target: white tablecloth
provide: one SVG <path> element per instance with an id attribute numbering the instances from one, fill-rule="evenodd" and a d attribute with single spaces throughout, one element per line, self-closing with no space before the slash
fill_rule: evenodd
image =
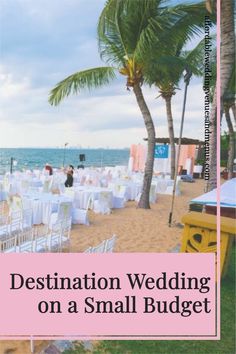
<path id="1" fill-rule="evenodd" d="M 142 190 L 142 181 L 134 181 L 127 179 L 120 179 L 114 182 L 113 183 L 117 186 L 125 186 L 126 188 L 126 196 L 125 196 L 127 200 L 135 200 L 136 198 Z"/>
<path id="2" fill-rule="evenodd" d="M 33 211 L 33 224 L 42 224 L 40 223 L 46 224 L 49 222 L 49 218 L 52 212 L 57 212 L 59 204 L 63 202 L 72 202 L 71 198 L 67 196 L 59 195 L 55 195 L 47 193 L 38 193 L 36 194 L 27 194 L 23 195 L 22 200 L 23 204 L 27 209 L 27 207 L 31 207 Z"/>
<path id="3" fill-rule="evenodd" d="M 108 192 L 109 195 L 112 201 L 113 194 L 112 190 L 108 189 L 109 188 L 96 187 L 82 186 L 78 186 L 80 187 L 73 188 L 74 194 L 74 198 L 73 203 L 74 207 L 81 209 L 86 209 L 88 205 L 89 198 L 91 197 L 93 201 L 99 199 L 99 195 L 103 192 Z"/>

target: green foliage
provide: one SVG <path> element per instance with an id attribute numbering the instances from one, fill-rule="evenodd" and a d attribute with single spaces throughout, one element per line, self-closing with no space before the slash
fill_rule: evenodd
<path id="1" fill-rule="evenodd" d="M 203 166 L 205 162 L 205 160 L 203 159 L 198 159 L 195 161 L 195 165 L 202 165 Z"/>
<path id="2" fill-rule="evenodd" d="M 221 166 L 223 167 L 227 167 L 228 154 L 229 148 L 229 133 L 227 132 L 223 132 L 225 133 L 221 135 Z M 236 141 L 236 132 L 234 132 L 234 141 Z"/>
<path id="3" fill-rule="evenodd" d="M 57 105 L 66 97 L 71 94 L 76 94 L 85 88 L 92 89 L 109 83 L 115 76 L 115 69 L 123 70 L 122 74 L 127 76 L 127 85 L 131 86 L 136 82 L 142 84 L 145 74 L 145 68 L 147 64 L 152 58 L 161 64 L 161 61 L 169 62 L 173 72 L 175 67 L 183 69 L 186 58 L 180 58 L 173 66 L 172 63 L 174 53 L 170 48 L 175 51 L 180 49 L 190 39 L 202 31 L 206 10 L 204 2 L 174 6 L 166 6 L 166 0 L 108 0 L 100 16 L 98 24 L 98 37 L 99 51 L 102 58 L 109 66 L 82 71 L 72 75 L 57 84 L 50 94 L 49 101 L 52 105 Z M 167 75 L 165 69 L 162 75 Z"/>
<path id="4" fill-rule="evenodd" d="M 235 63 L 234 64 L 232 68 L 232 74 L 229 81 L 228 86 L 223 98 L 223 103 L 231 105 L 230 104 L 235 102 L 236 88 Z M 216 83 L 217 72 L 217 68 L 216 61 L 217 61 L 216 54 L 216 47 L 213 47 L 213 49 L 210 58 L 210 64 L 212 72 L 211 73 L 210 87 L 211 97 L 211 102 L 213 99 Z M 204 66 L 203 69 L 204 71 Z"/>
<path id="5" fill-rule="evenodd" d="M 113 0 L 109 0 L 106 4 L 102 13 L 99 19 L 98 28 L 98 33 L 99 47 L 101 56 L 106 62 L 125 65 L 127 59 L 133 59 L 139 64 L 145 63 L 151 55 L 159 58 L 161 54 L 165 54 L 165 50 L 176 46 L 177 42 L 183 46 L 188 40 L 201 33 L 204 26 L 204 17 L 206 10 L 204 2 L 193 4 L 189 4 L 174 6 L 166 6 L 165 1 L 149 0 L 123 0 L 119 1 Z"/>
<path id="6" fill-rule="evenodd" d="M 150 86 L 154 84 L 159 87 L 161 91 L 168 91 L 173 94 L 178 86 L 183 74 L 183 72 L 186 68 L 190 69 L 195 76 L 203 76 L 202 64 L 204 57 L 204 40 L 201 40 L 195 48 L 190 51 L 184 51 L 178 42 L 174 48 L 169 48 L 169 54 L 166 50 L 167 55 L 163 55 L 159 58 L 151 58 L 148 62 L 146 66 L 146 71 L 145 73 L 146 81 Z"/>
<path id="7" fill-rule="evenodd" d="M 53 105 L 58 105 L 62 99 L 70 95 L 71 93 L 76 94 L 83 89 L 88 89 L 95 88 L 106 85 L 115 78 L 114 68 L 109 67 L 99 67 L 75 73 L 57 84 L 55 88 L 50 92 L 49 102 Z"/>
<path id="8" fill-rule="evenodd" d="M 221 149 L 226 150 L 228 150 L 229 146 L 229 134 L 225 131 L 221 136 Z"/>

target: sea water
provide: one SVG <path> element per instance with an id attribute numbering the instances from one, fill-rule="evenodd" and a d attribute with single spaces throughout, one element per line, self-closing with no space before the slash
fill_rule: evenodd
<path id="1" fill-rule="evenodd" d="M 52 167 L 57 168 L 71 164 L 75 167 L 82 164 L 86 167 L 92 166 L 97 167 L 123 165 L 128 165 L 129 153 L 129 149 L 72 149 L 68 148 L 64 149 L 58 148 L 49 148 L 45 149 L 39 148 L 0 148 L 0 174 L 10 171 L 11 157 L 16 161 L 13 165 L 13 170 L 36 169 L 42 169 L 46 163 L 49 163 Z M 85 161 L 80 162 L 79 154 L 85 154 Z"/>

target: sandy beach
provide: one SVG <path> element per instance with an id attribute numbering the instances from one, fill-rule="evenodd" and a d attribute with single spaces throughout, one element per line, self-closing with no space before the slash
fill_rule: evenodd
<path id="1" fill-rule="evenodd" d="M 93 214 L 93 212 L 89 212 L 90 226 L 82 225 L 74 225 L 71 235 L 71 252 L 82 252 L 90 246 L 95 246 L 105 239 L 110 238 L 113 234 L 117 235 L 117 242 L 115 248 L 115 252 L 169 252 L 180 242 L 182 230 L 180 226 L 182 216 L 188 211 L 190 200 L 204 192 L 204 180 L 197 180 L 194 184 L 186 183 L 181 183 L 181 195 L 175 198 L 175 210 L 173 216 L 173 227 L 168 227 L 168 220 L 172 197 L 169 195 L 158 195 L 157 203 L 151 205 L 151 210 L 137 209 L 135 202 L 127 202 L 125 209 L 114 209 L 110 215 Z"/>
<path id="2" fill-rule="evenodd" d="M 115 233 L 117 236 L 117 241 L 114 252 L 171 252 L 175 247 L 181 243 L 181 235 L 182 231 L 181 222 L 181 218 L 189 210 L 189 201 L 193 198 L 200 195 L 204 192 L 204 180 L 196 180 L 195 184 L 187 183 L 181 183 L 181 195 L 175 198 L 175 210 L 173 216 L 173 225 L 170 229 L 168 225 L 168 220 L 171 202 L 171 196 L 167 195 L 158 195 L 157 203 L 151 205 L 151 210 L 136 209 L 136 202 L 128 202 L 125 208 L 113 210 L 111 215 L 102 215 L 89 212 L 90 226 L 80 225 L 73 225 L 71 236 L 71 241 L 70 252 L 83 252 L 90 246 L 95 246 L 105 239 L 110 237 Z M 30 354 L 30 348 L 29 341 L 0 341 L 0 354 Z M 39 353 L 47 344 L 41 341 L 35 341 L 35 353 Z"/>

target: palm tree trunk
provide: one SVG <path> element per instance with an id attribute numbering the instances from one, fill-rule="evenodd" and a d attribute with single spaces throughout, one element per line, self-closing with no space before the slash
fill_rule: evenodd
<path id="1" fill-rule="evenodd" d="M 223 112 L 223 97 L 228 86 L 229 80 L 231 76 L 233 68 L 235 52 L 234 27 L 234 0 L 222 0 L 221 3 L 221 109 L 221 116 Z M 209 180 L 207 183 L 207 192 L 217 187 L 217 175 L 216 171 L 217 165 L 217 158 L 216 153 L 217 147 L 216 143 L 217 131 L 216 106 L 216 92 L 215 92 L 211 110 L 210 125 L 211 132 L 210 137 L 210 152 L 209 171 L 210 173 Z"/>
<path id="2" fill-rule="evenodd" d="M 174 132 L 173 119 L 171 105 L 171 97 L 169 96 L 165 96 L 164 98 L 166 105 L 167 118 L 168 126 L 169 137 L 170 141 L 171 157 L 171 179 L 174 179 L 175 173 L 175 157 L 176 153 L 175 151 Z"/>
<path id="3" fill-rule="evenodd" d="M 234 64 L 235 56 L 235 45 L 234 22 L 234 0 L 222 0 L 221 3 L 221 97 L 223 97 L 228 85 L 229 80 L 231 76 Z"/>
<path id="4" fill-rule="evenodd" d="M 229 81 L 233 72 L 234 68 L 235 54 L 235 44 L 234 21 L 234 0 L 222 0 L 221 3 L 221 52 L 220 56 L 221 74 L 221 120 L 223 115 L 223 99 L 225 94 L 228 87 Z"/>
<path id="5" fill-rule="evenodd" d="M 234 131 L 233 126 L 230 115 L 229 107 L 225 107 L 225 115 L 228 128 L 229 132 L 229 142 L 228 159 L 227 163 L 228 175 L 228 179 L 234 178 L 233 177 L 233 170 L 234 160 L 235 146 Z"/>
<path id="6" fill-rule="evenodd" d="M 148 140 L 148 149 L 146 162 L 145 167 L 144 177 L 142 190 L 141 197 L 138 204 L 138 208 L 150 209 L 149 196 L 152 179 L 153 173 L 154 158 L 155 144 L 155 130 L 152 118 L 149 110 L 146 103 L 139 83 L 135 83 L 133 87 L 134 94 L 135 94 L 138 105 L 142 114 L 147 132 Z"/>

